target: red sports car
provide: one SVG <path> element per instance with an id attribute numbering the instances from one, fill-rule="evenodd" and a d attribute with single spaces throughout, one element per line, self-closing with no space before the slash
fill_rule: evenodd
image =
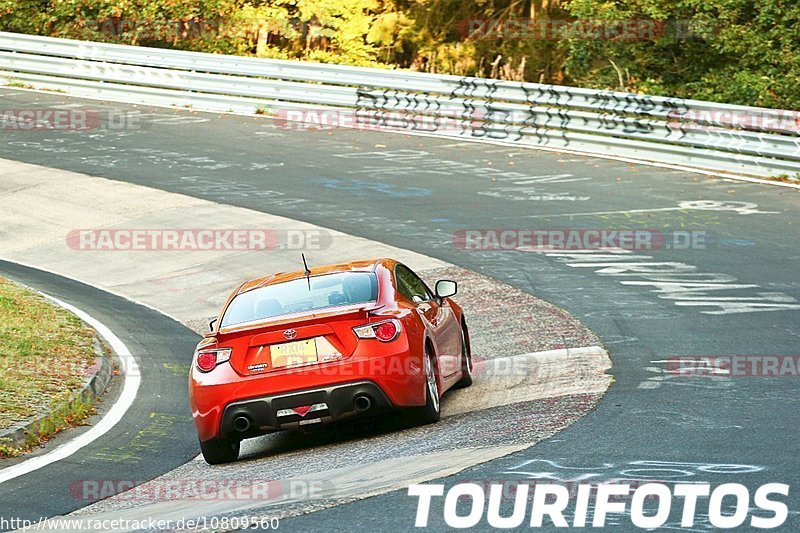
<path id="1" fill-rule="evenodd" d="M 269 276 L 244 283 L 233 292 L 195 352 L 189 379 L 190 403 L 204 458 L 210 465 L 236 460 L 241 440 L 270 432 L 332 422 L 354 416 L 410 408 L 421 424 L 439 421 L 441 394 L 453 387 L 466 387 L 472 383 L 472 366 L 469 336 L 462 309 L 449 298 L 457 293 L 456 281 L 438 280 L 433 291 L 409 268 L 391 258 L 332 265 Z"/>

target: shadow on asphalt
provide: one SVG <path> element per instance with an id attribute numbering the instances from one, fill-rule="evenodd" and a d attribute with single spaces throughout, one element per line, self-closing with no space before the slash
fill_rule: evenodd
<path id="1" fill-rule="evenodd" d="M 355 418 L 313 428 L 306 431 L 291 430 L 283 431 L 243 441 L 243 451 L 239 461 L 255 460 L 276 455 L 315 448 L 327 445 L 338 444 L 391 434 L 418 427 L 412 412 L 381 413 L 373 416 Z"/>

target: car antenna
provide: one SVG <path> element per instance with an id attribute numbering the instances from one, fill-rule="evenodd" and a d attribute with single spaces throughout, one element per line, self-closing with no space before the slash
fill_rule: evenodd
<path id="1" fill-rule="evenodd" d="M 311 290 L 310 278 L 311 272 L 307 264 L 305 256 L 302 252 L 301 255 L 303 261 L 304 267 L 304 272 L 307 279 L 309 291 Z"/>

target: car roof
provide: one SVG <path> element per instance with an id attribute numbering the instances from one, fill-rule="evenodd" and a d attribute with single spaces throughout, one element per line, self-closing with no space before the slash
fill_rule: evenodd
<path id="1" fill-rule="evenodd" d="M 311 277 L 316 276 L 340 272 L 372 272 L 381 264 L 389 266 L 397 261 L 387 258 L 363 260 L 310 267 Z M 261 287 L 286 282 L 305 277 L 306 273 L 303 269 L 289 272 L 281 272 L 259 278 L 246 282 L 239 288 L 238 293 L 239 294 Z"/>

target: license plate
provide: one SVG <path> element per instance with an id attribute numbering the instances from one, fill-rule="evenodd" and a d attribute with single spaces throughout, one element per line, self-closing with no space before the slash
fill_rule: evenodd
<path id="1" fill-rule="evenodd" d="M 273 368 L 289 366 L 317 362 L 318 358 L 316 344 L 314 339 L 306 339 L 308 340 L 297 341 L 271 346 L 270 351 Z"/>

